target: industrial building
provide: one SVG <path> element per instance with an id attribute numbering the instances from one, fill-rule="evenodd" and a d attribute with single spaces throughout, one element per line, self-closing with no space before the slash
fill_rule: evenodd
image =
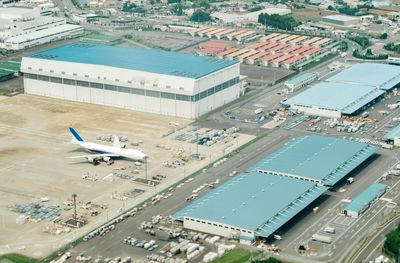
<path id="1" fill-rule="evenodd" d="M 290 92 L 293 92 L 309 84 L 318 78 L 318 74 L 311 72 L 307 72 L 300 74 L 300 75 L 290 79 L 283 84 L 288 88 Z"/>
<path id="2" fill-rule="evenodd" d="M 384 135 L 383 139 L 388 142 L 393 143 L 393 145 L 398 146 L 399 148 L 400 144 L 400 124 L 393 128 L 388 132 Z"/>
<path id="3" fill-rule="evenodd" d="M 357 25 L 361 22 L 360 21 L 359 17 L 355 17 L 343 15 L 328 15 L 330 16 L 326 16 L 322 17 L 322 22 L 333 24 L 341 26 L 350 26 Z"/>
<path id="4" fill-rule="evenodd" d="M 308 206 L 326 191 L 330 187 L 345 177 L 354 169 L 376 152 L 378 148 L 367 144 L 324 136 L 305 136 L 294 139 L 286 144 L 280 149 L 269 155 L 251 167 L 248 173 L 241 173 L 193 202 L 172 216 L 176 220 L 182 221 L 185 228 L 232 238 L 236 238 L 242 241 L 254 240 L 256 238 L 267 238 L 302 210 Z"/>
<path id="5" fill-rule="evenodd" d="M 355 218 L 358 218 L 374 201 L 385 193 L 388 186 L 384 184 L 380 183 L 374 183 L 369 186 L 361 193 L 348 204 L 344 207 L 343 213 L 348 216 Z"/>
<path id="6" fill-rule="evenodd" d="M 65 19 L 56 17 L 44 16 L 40 16 L 40 10 L 24 8 L 0 8 L 0 48 L 8 50 L 19 50 L 43 44 L 62 39 L 74 38 L 83 34 L 84 30 L 82 26 L 67 24 Z"/>
<path id="7" fill-rule="evenodd" d="M 313 86 L 309 89 L 287 100 L 285 104 L 289 106 L 293 109 L 311 115 L 323 116 L 333 118 L 339 118 L 343 115 L 353 115 L 359 113 L 365 106 L 374 102 L 379 98 L 387 91 L 397 86 L 400 82 L 400 68 L 395 66 L 383 64 L 363 63 L 365 64 L 356 64 L 346 69 L 334 76 L 329 78 L 325 81 L 317 84 Z"/>
<path id="8" fill-rule="evenodd" d="M 84 44 L 71 44 L 40 52 L 23 58 L 21 68 L 24 75 L 24 88 L 26 93 L 63 99 L 117 107 L 153 113 L 194 119 L 241 96 L 240 70 L 238 60 L 228 61 L 215 58 L 146 49 Z"/>

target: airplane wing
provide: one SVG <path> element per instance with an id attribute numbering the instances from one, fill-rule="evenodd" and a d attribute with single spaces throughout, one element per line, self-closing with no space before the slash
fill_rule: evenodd
<path id="1" fill-rule="evenodd" d="M 72 159 L 85 158 L 89 158 L 106 157 L 120 157 L 120 155 L 116 154 L 108 153 L 110 154 L 92 154 L 76 156 L 65 157 L 68 158 Z"/>

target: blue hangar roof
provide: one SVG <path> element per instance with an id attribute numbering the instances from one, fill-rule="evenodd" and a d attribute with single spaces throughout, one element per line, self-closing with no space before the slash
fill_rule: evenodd
<path id="1" fill-rule="evenodd" d="M 328 79 L 329 82 L 333 82 L 355 84 L 373 87 L 379 88 L 385 90 L 391 89 L 395 86 L 400 83 L 400 69 L 398 66 L 385 64 L 373 63 L 363 63 L 359 64 L 354 64 L 349 68 L 343 71 Z"/>
<path id="2" fill-rule="evenodd" d="M 335 110 L 339 110 L 344 114 L 352 114 L 360 108 L 382 95 L 385 92 L 375 87 L 344 83 L 321 82 L 317 84 L 297 95 L 287 100 L 284 104 L 293 105 L 315 106 Z"/>
<path id="3" fill-rule="evenodd" d="M 331 186 L 335 184 L 377 151 L 378 147 L 368 145 L 368 144 L 325 136 L 317 136 L 314 135 L 310 136 L 299 137 L 289 142 L 283 147 L 252 166 L 251 170 L 256 171 L 279 174 L 289 176 L 308 178 L 319 181 L 326 185 Z"/>
<path id="4" fill-rule="evenodd" d="M 398 125 L 385 134 L 383 138 L 385 140 L 389 140 L 393 141 L 395 137 L 400 137 L 400 124 Z"/>
<path id="5" fill-rule="evenodd" d="M 143 71 L 161 74 L 197 79 L 238 63 L 236 60 L 231 61 L 205 56 L 200 57 L 194 55 L 140 48 L 129 48 L 112 46 L 83 44 L 71 44 L 58 47 L 30 55 L 29 57 L 49 60 L 53 60 L 77 63 L 102 65 L 139 71 Z"/>
<path id="6" fill-rule="evenodd" d="M 183 220 L 183 217 L 187 217 L 222 223 L 223 224 L 234 226 L 256 232 L 256 236 L 267 237 L 273 233 L 280 227 L 325 192 L 328 188 L 312 183 L 291 178 L 253 172 L 246 174 L 239 174 L 221 185 L 205 195 L 194 201 L 183 209 L 174 214 L 172 218 Z"/>
<path id="7" fill-rule="evenodd" d="M 374 200 L 379 196 L 386 191 L 387 185 L 380 183 L 375 183 L 373 184 L 372 184 L 355 198 L 353 199 L 351 203 L 347 204 L 345 208 L 343 209 L 346 211 L 353 211 L 359 213 L 363 211 L 366 206 L 367 206 Z"/>

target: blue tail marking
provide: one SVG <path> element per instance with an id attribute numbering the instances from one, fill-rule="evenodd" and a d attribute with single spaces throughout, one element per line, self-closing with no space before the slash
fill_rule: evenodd
<path id="1" fill-rule="evenodd" d="M 78 141 L 82 142 L 84 141 L 82 137 L 78 134 L 74 128 L 69 128 L 70 131 L 74 138 Z"/>

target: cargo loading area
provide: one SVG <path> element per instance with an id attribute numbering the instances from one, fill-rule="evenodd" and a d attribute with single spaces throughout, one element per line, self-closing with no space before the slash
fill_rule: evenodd
<path id="1" fill-rule="evenodd" d="M 251 167 L 249 173 L 243 173 L 228 181 L 173 215 L 176 220 L 183 221 L 184 227 L 198 231 L 239 239 L 243 242 L 249 242 L 257 238 L 267 238 L 303 209 L 309 205 L 325 192 L 375 153 L 379 148 L 367 144 L 329 137 L 311 135 L 293 139 L 280 149 L 272 153 Z"/>

